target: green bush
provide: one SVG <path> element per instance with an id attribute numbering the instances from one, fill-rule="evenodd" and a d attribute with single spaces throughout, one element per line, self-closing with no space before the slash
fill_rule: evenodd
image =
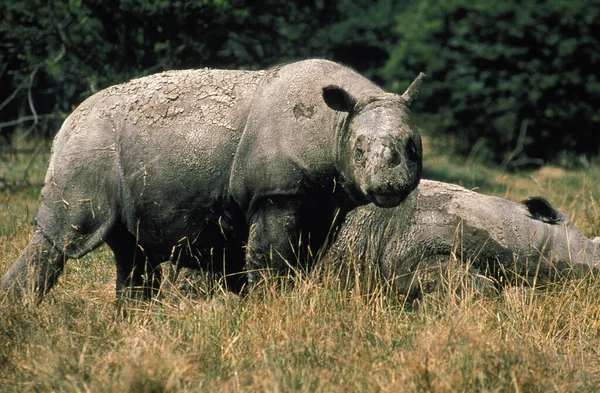
<path id="1" fill-rule="evenodd" d="M 415 4 L 398 17 L 396 26 L 398 37 L 384 74 L 396 89 L 406 85 L 418 71 L 425 71 L 430 76 L 422 95 L 421 107 L 434 117 L 438 135 L 448 134 L 455 149 L 462 154 L 472 153 L 474 149 L 494 161 L 517 166 L 522 164 L 552 161 L 572 164 L 576 161 L 598 155 L 600 143 L 600 0 L 544 0 L 535 2 L 503 0 L 492 2 L 484 0 L 423 0 Z"/>
<path id="2" fill-rule="evenodd" d="M 341 61 L 382 82 L 377 72 L 388 60 L 388 49 L 392 39 L 389 32 L 395 22 L 394 16 L 401 7 L 392 0 L 331 0 L 299 1 L 270 0 L 261 2 L 248 2 L 240 0 L 181 0 L 173 1 L 151 0 L 73 0 L 56 2 L 43 0 L 4 0 L 2 7 L 3 19 L 0 25 L 0 106 L 0 136 L 7 136 L 20 126 L 26 133 L 43 129 L 46 135 L 52 135 L 58 128 L 62 119 L 86 97 L 103 88 L 136 77 L 168 69 L 211 67 L 256 69 L 282 62 L 311 57 L 320 57 Z"/>

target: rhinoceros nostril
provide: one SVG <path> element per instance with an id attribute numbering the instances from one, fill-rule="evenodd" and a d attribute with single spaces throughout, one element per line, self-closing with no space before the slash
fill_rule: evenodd
<path id="1" fill-rule="evenodd" d="M 355 150 L 354 155 L 355 153 L 355 159 L 359 161 L 363 159 L 364 155 L 364 150 L 360 147 L 356 147 Z"/>
<path id="2" fill-rule="evenodd" d="M 400 155 L 396 150 L 392 149 L 387 149 L 384 153 L 384 157 L 388 167 L 394 167 L 399 165 L 401 161 L 401 159 Z"/>

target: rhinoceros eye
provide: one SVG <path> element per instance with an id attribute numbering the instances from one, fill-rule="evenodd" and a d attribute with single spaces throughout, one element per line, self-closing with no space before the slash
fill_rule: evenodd
<path id="1" fill-rule="evenodd" d="M 363 136 L 359 136 L 356 143 L 355 147 L 354 154 L 356 160 L 361 160 L 364 158 L 365 150 L 364 145 L 365 141 Z"/>

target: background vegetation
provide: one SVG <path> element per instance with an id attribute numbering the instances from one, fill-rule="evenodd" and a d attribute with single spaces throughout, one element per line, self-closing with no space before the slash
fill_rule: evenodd
<path id="1" fill-rule="evenodd" d="M 491 3 L 484 0 L 455 0 L 449 1 L 425 0 L 417 2 L 399 16 L 397 27 L 398 36 L 385 69 L 388 81 L 409 80 L 413 69 L 427 69 L 431 78 L 423 94 L 424 106 L 427 112 L 435 115 L 436 132 L 451 135 L 450 142 L 461 154 L 478 153 L 497 162 L 519 166 L 553 160 L 565 165 L 585 164 L 586 160 L 600 152 L 600 1 L 578 1 L 544 0 L 535 2 L 502 0 Z"/>
<path id="2" fill-rule="evenodd" d="M 322 57 L 344 62 L 394 91 L 402 91 L 420 70 L 431 76 L 423 91 L 423 99 L 417 111 L 429 115 L 429 129 L 460 152 L 517 168 L 552 161 L 566 166 L 585 165 L 600 151 L 600 79 L 600 0 L 485 1 L 451 0 L 370 1 L 362 0 L 267 1 L 215 0 L 140 1 L 118 0 L 1 0 L 0 51 L 0 132 L 6 148 L 13 140 L 14 133 L 19 130 L 17 142 L 32 134 L 50 138 L 71 110 L 89 95 L 109 85 L 166 69 L 212 67 L 255 69 L 306 57 Z"/>

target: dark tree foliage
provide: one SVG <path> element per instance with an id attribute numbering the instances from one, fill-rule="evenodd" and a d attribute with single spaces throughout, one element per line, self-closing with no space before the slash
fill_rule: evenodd
<path id="1" fill-rule="evenodd" d="M 383 82 L 378 72 L 387 60 L 392 38 L 390 34 L 399 7 L 393 0 L 291 1 L 276 0 L 258 1 L 224 0 L 0 0 L 2 19 L 0 25 L 0 136 L 9 137 L 16 128 L 49 136 L 55 132 L 66 115 L 85 98 L 104 87 L 137 77 L 169 69 L 210 67 L 256 69 L 287 61 L 310 57 L 322 57 L 340 61 L 352 66 L 378 81 Z"/>
<path id="2" fill-rule="evenodd" d="M 543 0 L 534 2 L 507 0 L 490 1 L 482 0 L 421 0 L 398 17 L 397 28 L 398 39 L 385 73 L 388 78 L 405 83 L 419 71 L 426 71 L 430 77 L 423 92 L 421 107 L 436 117 L 439 132 L 452 134 L 451 141 L 459 152 L 467 154 L 475 147 L 495 161 L 517 166 L 524 163 L 551 161 L 561 157 L 564 164 L 574 162 L 573 158 L 597 155 L 600 150 L 600 0 Z"/>
<path id="3" fill-rule="evenodd" d="M 400 92 L 421 70 L 430 74 L 419 106 L 431 114 L 440 136 L 448 134 L 455 148 L 466 155 L 475 150 L 493 160 L 516 166 L 521 163 L 551 161 L 558 158 L 589 157 L 599 153 L 600 139 L 600 0 L 485 1 L 481 0 L 427 0 L 400 2 L 390 0 L 241 1 L 237 0 L 0 0 L 0 140 L 14 134 L 52 136 L 72 109 L 91 94 L 107 86 L 166 69 L 210 67 L 255 69 L 308 57 L 328 58 L 350 65 L 367 76 Z"/>

